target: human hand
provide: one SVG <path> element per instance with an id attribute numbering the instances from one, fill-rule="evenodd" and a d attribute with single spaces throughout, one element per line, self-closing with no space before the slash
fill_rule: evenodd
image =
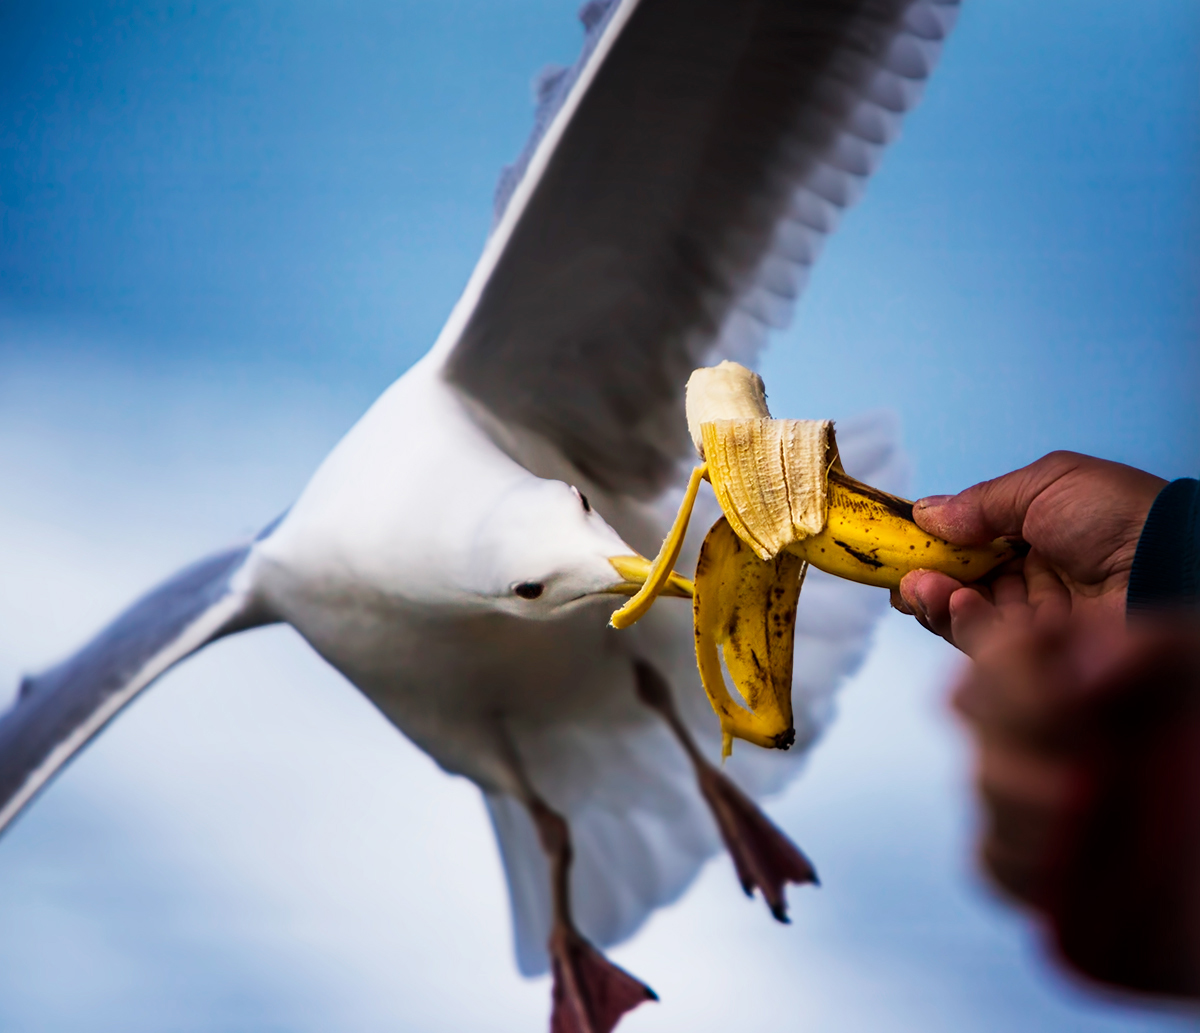
<path id="1" fill-rule="evenodd" d="M 914 519 L 921 528 L 956 544 L 981 544 L 1003 536 L 1022 538 L 1031 547 L 1028 555 L 1007 565 L 989 586 L 966 586 L 945 574 L 926 570 L 910 571 L 893 594 L 893 604 L 970 655 L 1005 611 L 1013 621 L 1019 611 L 1027 622 L 1047 627 L 1062 623 L 1071 614 L 1117 627 L 1124 622 L 1126 590 L 1139 536 L 1151 506 L 1166 480 L 1128 466 L 1075 453 L 1056 451 L 1021 469 L 970 488 L 955 496 L 931 496 L 914 503 Z"/>
<path id="2" fill-rule="evenodd" d="M 975 737 L 976 775 L 986 818 L 979 849 L 984 868 L 1004 890 L 1045 917 L 1062 958 L 1078 971 L 1113 985 L 1154 993 L 1200 998 L 1200 622 L 1162 621 L 1127 632 L 1076 620 L 1054 628 L 1038 628 L 1009 608 L 977 642 L 977 656 L 955 692 L 954 703 Z"/>

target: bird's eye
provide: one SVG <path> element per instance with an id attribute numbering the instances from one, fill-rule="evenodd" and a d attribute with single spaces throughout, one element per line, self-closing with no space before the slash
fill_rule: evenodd
<path id="1" fill-rule="evenodd" d="M 572 491 L 575 493 L 579 500 L 585 513 L 590 513 L 592 510 L 587 496 L 580 491 L 577 487 L 572 486 Z"/>
<path id="2" fill-rule="evenodd" d="M 544 592 L 544 586 L 542 583 L 532 582 L 523 582 L 514 586 L 513 591 L 516 595 L 524 599 L 536 599 Z"/>

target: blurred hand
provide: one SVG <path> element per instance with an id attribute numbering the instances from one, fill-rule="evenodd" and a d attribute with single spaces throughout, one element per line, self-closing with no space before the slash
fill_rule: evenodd
<path id="1" fill-rule="evenodd" d="M 976 485 L 955 496 L 933 496 L 915 502 L 914 519 L 921 528 L 956 544 L 982 544 L 1000 536 L 1020 537 L 1031 546 L 1027 557 L 1012 562 L 987 586 L 967 586 L 940 572 L 917 570 L 905 576 L 898 592 L 893 592 L 893 604 L 970 655 L 1003 614 L 1008 623 L 1049 628 L 1061 625 L 1071 614 L 1116 627 L 1124 624 L 1126 591 L 1139 535 L 1150 509 L 1165 480 L 1125 465 L 1068 452 L 1054 452 L 1022 469 Z"/>
<path id="2" fill-rule="evenodd" d="M 1113 985 L 1159 994 L 1200 998 L 1200 623 L 1161 623 L 1127 632 L 1091 622 L 1070 621 L 1050 630 L 1010 618 L 1015 611 L 1008 609 L 975 641 L 976 658 L 956 690 L 954 702 L 976 739 L 977 779 L 986 819 L 980 847 L 982 864 L 999 885 L 1047 919 L 1060 953 L 1076 970 Z"/>

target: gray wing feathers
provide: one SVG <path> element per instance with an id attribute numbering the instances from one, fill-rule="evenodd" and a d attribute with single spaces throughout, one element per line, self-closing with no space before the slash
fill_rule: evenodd
<path id="1" fill-rule="evenodd" d="M 109 721 L 143 689 L 175 663 L 216 638 L 244 628 L 270 622 L 272 618 L 253 612 L 246 593 L 237 587 L 235 578 L 252 550 L 247 546 L 215 555 L 190 566 L 139 600 L 71 658 L 39 675 L 24 678 L 15 704 L 0 719 L 0 831 L 5 827 L 38 792 Z"/>
<path id="2" fill-rule="evenodd" d="M 889 46 L 879 59 L 879 64 L 846 111 L 840 128 L 829 142 L 824 154 L 803 173 L 749 286 L 735 299 L 707 362 L 723 356 L 752 361 L 771 330 L 786 328 L 826 238 L 836 227 L 844 210 L 861 198 L 866 181 L 879 164 L 884 148 L 899 135 L 902 115 L 918 102 L 925 82 L 937 62 L 944 40 L 954 23 L 958 9 L 957 0 L 917 0 L 908 7 Z"/>
<path id="3" fill-rule="evenodd" d="M 546 79 L 535 138 L 501 189 L 502 224 L 486 261 L 491 264 L 445 366 L 446 378 L 505 422 L 522 426 L 553 442 L 582 473 L 611 490 L 652 498 L 675 477 L 676 462 L 690 450 L 682 412 L 683 386 L 690 371 L 718 351 L 743 357 L 753 353 L 769 326 L 785 323 L 824 237 L 854 200 L 905 110 L 914 104 L 957 9 L 953 0 L 623 0 L 609 8 L 588 6 L 592 26 L 583 64 Z M 527 168 L 520 210 L 503 203 L 518 173 Z"/>
<path id="4" fill-rule="evenodd" d="M 611 18 L 618 6 L 618 0 L 585 0 L 579 10 L 579 17 L 585 28 L 585 39 L 579 55 L 571 67 L 547 66 L 538 75 L 533 86 L 537 103 L 533 129 L 521 153 L 515 161 L 502 169 L 494 194 L 493 226 L 499 223 L 518 184 L 527 170 L 533 155 L 554 118 L 563 105 L 593 53 Z"/>

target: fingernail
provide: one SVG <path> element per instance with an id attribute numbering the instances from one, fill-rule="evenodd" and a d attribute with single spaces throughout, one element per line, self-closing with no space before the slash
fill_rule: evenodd
<path id="1" fill-rule="evenodd" d="M 944 505 L 956 496 L 951 495 L 935 495 L 922 498 L 914 502 L 914 508 L 925 509 L 936 508 Z"/>

